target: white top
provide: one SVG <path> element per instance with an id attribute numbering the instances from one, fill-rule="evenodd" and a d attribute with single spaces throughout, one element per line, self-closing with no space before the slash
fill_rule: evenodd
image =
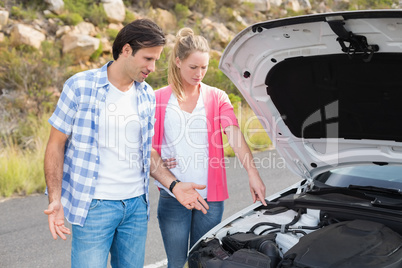
<path id="1" fill-rule="evenodd" d="M 138 114 L 137 95 L 137 91 L 134 84 L 128 91 L 122 92 L 109 83 L 110 87 L 105 103 L 105 107 L 100 107 L 99 126 L 99 146 L 100 160 L 99 173 L 95 190 L 94 199 L 116 200 L 121 200 L 135 197 L 144 194 L 144 178 L 141 145 L 141 128 Z"/>
<path id="2" fill-rule="evenodd" d="M 175 157 L 178 164 L 175 168 L 170 169 L 177 179 L 184 182 L 193 182 L 200 184 L 207 185 L 208 177 L 208 138 L 206 112 L 202 96 L 200 93 L 195 109 L 190 113 L 181 110 L 175 94 L 171 94 L 166 110 L 164 125 L 164 134 L 162 142 L 161 155 L 162 159 Z M 207 198 L 207 188 L 198 191 L 203 198 Z M 162 188 L 174 196 L 171 192 L 158 182 L 156 180 L 155 183 L 158 187 Z"/>

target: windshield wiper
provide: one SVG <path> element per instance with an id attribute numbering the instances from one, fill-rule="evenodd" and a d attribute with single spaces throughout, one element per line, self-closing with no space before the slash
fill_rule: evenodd
<path id="1" fill-rule="evenodd" d="M 401 190 L 399 189 L 391 188 L 387 188 L 372 186 L 365 186 L 353 185 L 349 185 L 348 189 L 353 190 L 360 190 L 368 192 L 379 193 L 389 194 L 398 195 L 402 195 Z"/>
<path id="2" fill-rule="evenodd" d="M 348 188 L 344 187 L 334 187 L 330 186 L 330 187 L 327 186 L 325 187 L 315 184 L 313 188 L 307 192 L 306 191 L 307 194 L 318 195 L 339 194 L 350 196 L 361 199 L 369 200 L 371 201 L 375 199 L 371 197 L 370 197 L 363 193 L 358 191 L 354 191 Z"/>
<path id="3" fill-rule="evenodd" d="M 402 207 L 402 203 L 395 203 L 383 201 L 377 198 L 371 202 L 371 205 L 375 207 L 378 207 L 390 209 L 401 209 Z"/>

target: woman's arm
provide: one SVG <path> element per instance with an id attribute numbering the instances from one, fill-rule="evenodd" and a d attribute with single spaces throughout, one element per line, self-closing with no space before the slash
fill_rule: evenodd
<path id="1" fill-rule="evenodd" d="M 249 148 L 239 127 L 238 126 L 230 125 L 225 128 L 225 131 L 228 138 L 229 143 L 233 150 L 235 154 L 239 159 L 242 164 L 246 170 L 248 174 L 249 180 L 250 190 L 254 203 L 258 200 L 262 202 L 265 206 L 266 204 L 265 198 L 266 194 L 266 188 L 263 182 L 255 165 L 253 156 Z"/>

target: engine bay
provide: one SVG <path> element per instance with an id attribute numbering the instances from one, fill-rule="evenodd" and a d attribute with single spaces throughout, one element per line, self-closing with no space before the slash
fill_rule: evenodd
<path id="1" fill-rule="evenodd" d="M 304 194 L 300 195 L 294 194 L 281 198 L 274 202 L 269 202 L 267 207 L 261 206 L 238 218 L 216 231 L 213 235 L 199 243 L 191 250 L 188 261 L 189 267 L 267 267 L 271 268 L 312 267 L 374 267 L 379 268 L 384 267 L 391 268 L 402 267 L 402 235 L 401 215 L 397 212 L 368 206 L 367 201 L 356 198 L 355 202 L 341 203 L 335 201 L 343 196 L 334 194 L 319 196 Z M 331 201 L 323 205 L 322 199 Z"/>

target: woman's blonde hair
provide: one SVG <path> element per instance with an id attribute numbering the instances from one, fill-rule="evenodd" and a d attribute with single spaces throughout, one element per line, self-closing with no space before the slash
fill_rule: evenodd
<path id="1" fill-rule="evenodd" d="M 195 35 L 191 28 L 185 27 L 178 31 L 175 44 L 170 54 L 169 62 L 168 67 L 168 82 L 171 86 L 173 92 L 179 101 L 183 101 L 185 97 L 182 84 L 182 79 L 180 74 L 180 70 L 176 64 L 176 58 L 178 58 L 182 61 L 186 59 L 190 54 L 197 51 L 202 52 L 208 52 L 209 54 L 210 49 L 207 40 L 203 37 L 199 35 Z"/>

